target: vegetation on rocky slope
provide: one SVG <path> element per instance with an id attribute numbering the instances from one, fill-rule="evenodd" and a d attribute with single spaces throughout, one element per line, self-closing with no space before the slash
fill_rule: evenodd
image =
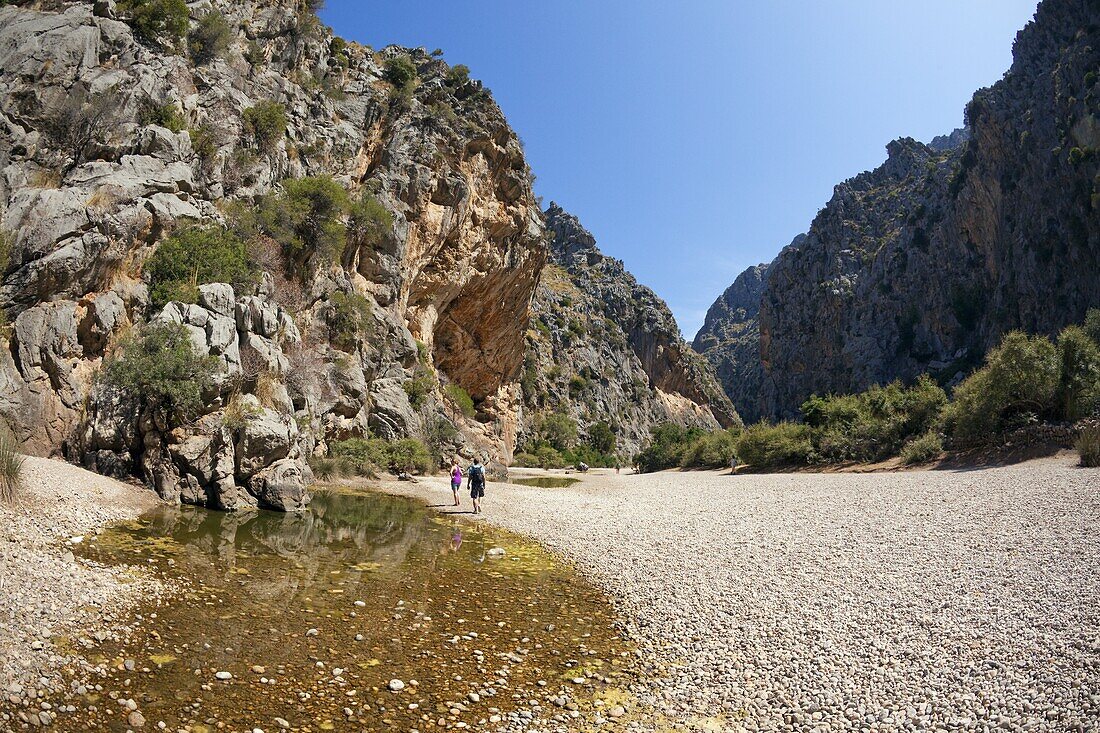
<path id="1" fill-rule="evenodd" d="M 716 302 L 696 343 L 717 368 L 727 392 L 747 415 L 776 419 L 797 417 L 800 404 L 812 393 L 851 393 L 899 379 L 909 382 L 928 372 L 944 387 L 956 384 L 1012 329 L 1052 336 L 1100 303 L 1100 215 L 1100 80 L 1100 31 L 1093 3 L 1082 0 L 1045 0 L 1015 41 L 1012 66 L 1000 81 L 975 93 L 965 112 L 966 128 L 924 144 L 904 137 L 887 145 L 888 159 L 879 167 L 836 185 L 833 197 L 812 222 L 807 233 L 770 263 L 759 296 L 739 315 L 725 295 Z"/>

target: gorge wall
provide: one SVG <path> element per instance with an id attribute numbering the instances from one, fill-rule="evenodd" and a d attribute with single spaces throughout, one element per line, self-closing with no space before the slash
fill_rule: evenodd
<path id="1" fill-rule="evenodd" d="M 546 274 L 546 231 L 520 141 L 483 85 L 423 49 L 373 49 L 339 39 L 299 0 L 190 2 L 183 18 L 150 20 L 129 3 L 49 0 L 0 5 L 0 241 L 5 258 L 0 303 L 9 324 L 0 334 L 0 413 L 29 453 L 63 455 L 99 472 L 143 478 L 164 497 L 227 509 L 255 506 L 295 510 L 308 501 L 309 457 L 350 436 L 419 437 L 445 455 L 483 451 L 494 462 L 506 463 L 545 395 L 525 394 L 519 381 L 534 369 L 535 381 L 556 396 L 558 364 L 576 353 L 542 347 L 529 328 L 532 299 L 551 291 L 563 265 Z M 591 393 L 593 417 L 615 414 L 642 422 L 625 428 L 624 446 L 634 447 L 651 420 L 671 417 L 710 426 L 736 419 L 731 408 L 701 363 L 692 360 L 664 306 L 647 291 L 636 315 L 619 305 L 634 361 L 621 373 L 597 360 L 601 376 Z M 198 415 L 175 421 L 99 377 L 127 337 L 150 323 L 177 324 L 199 352 L 215 358 L 220 369 Z M 256 276 L 243 283 L 191 282 L 188 295 L 161 302 L 151 292 L 150 258 L 169 240 L 197 224 L 243 233 Z M 340 195 L 374 210 L 367 221 L 336 211 L 331 222 L 309 220 L 287 235 L 264 216 L 292 180 L 334 180 Z M 641 381 L 647 406 L 634 416 L 611 397 Z M 624 284 L 627 301 L 639 290 L 619 264 L 605 269 Z M 338 240 L 329 253 L 301 246 L 306 235 Z M 302 190 L 307 203 L 335 194 L 322 183 Z M 459 404 L 468 393 L 473 411 Z"/>
<path id="2" fill-rule="evenodd" d="M 967 128 L 925 144 L 904 137 L 889 144 L 884 165 L 842 183 L 797 244 L 786 249 L 767 268 L 756 316 L 743 297 L 753 297 L 750 287 L 736 287 L 716 302 L 695 342 L 719 371 L 725 388 L 745 415 L 792 417 L 811 393 L 848 392 L 929 371 L 946 385 L 958 380 L 1011 328 L 1051 335 L 1067 324 L 1082 320 L 1088 307 L 1100 305 L 1100 117 L 1100 16 L 1091 0 L 1045 0 L 1015 41 L 1012 66 L 1001 81 L 976 93 L 966 109 Z M 752 354 L 755 328 L 760 330 L 756 359 Z M 753 281 L 755 268 L 737 280 Z"/>
<path id="3" fill-rule="evenodd" d="M 636 453 L 647 439 L 652 426 L 665 422 L 710 429 L 740 425 L 740 419 L 706 363 L 684 342 L 670 309 L 650 289 L 639 284 L 619 260 L 603 255 L 592 236 L 575 217 L 553 202 L 545 213 L 550 239 L 549 262 L 535 295 L 523 384 L 524 400 L 531 415 L 527 422 L 530 433 L 540 413 L 557 412 L 570 415 L 584 431 L 596 423 L 604 422 L 616 432 L 617 452 L 628 457 Z"/>

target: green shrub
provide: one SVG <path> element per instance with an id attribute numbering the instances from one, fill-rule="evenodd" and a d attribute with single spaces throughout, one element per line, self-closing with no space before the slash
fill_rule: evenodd
<path id="1" fill-rule="evenodd" d="M 23 480 L 24 458 L 19 452 L 19 445 L 14 435 L 6 425 L 0 428 L 0 503 L 11 503 L 17 496 L 22 486 Z"/>
<path id="2" fill-rule="evenodd" d="M 277 241 L 288 258 L 298 266 L 315 255 L 323 261 L 334 261 L 344 249 L 347 231 L 344 219 L 348 206 L 348 196 L 343 187 L 329 176 L 314 176 L 284 181 L 282 193 L 265 195 L 254 209 L 242 216 L 242 225 L 246 230 L 255 229 Z"/>
<path id="3" fill-rule="evenodd" d="M 559 413 L 551 413 L 542 416 L 537 422 L 536 431 L 539 441 L 545 443 L 559 452 L 567 450 L 574 445 L 578 435 L 577 424 L 575 420 L 567 414 Z"/>
<path id="4" fill-rule="evenodd" d="M 1076 326 L 1069 326 L 1060 333 L 1056 344 L 1060 366 L 1060 374 L 1057 400 L 1061 417 L 1067 420 L 1076 420 L 1092 413 L 1100 403 L 1100 346 L 1090 338 L 1083 328 Z"/>
<path id="5" fill-rule="evenodd" d="M 448 384 L 445 388 L 445 392 L 451 400 L 458 408 L 462 414 L 468 418 L 472 418 L 476 413 L 474 402 L 471 396 L 465 389 L 458 385 L 454 384 Z"/>
<path id="6" fill-rule="evenodd" d="M 337 291 L 328 298 L 332 309 L 329 317 L 330 341 L 339 348 L 346 350 L 352 350 L 364 336 L 368 335 L 372 321 L 371 308 L 368 300 L 360 294 Z"/>
<path id="7" fill-rule="evenodd" d="M 990 351 L 983 366 L 955 388 L 953 402 L 946 414 L 952 437 L 965 442 L 986 441 L 1006 430 L 1032 422 L 1054 411 L 1060 382 L 1061 368 L 1056 347 L 1046 337 L 1030 337 L 1016 330 L 1006 335 L 999 346 Z"/>
<path id="8" fill-rule="evenodd" d="M 195 29 L 189 35 L 189 47 L 192 59 L 198 64 L 205 64 L 225 54 L 235 35 L 235 30 L 231 26 L 223 14 L 215 10 L 207 13 L 197 24 Z"/>
<path id="9" fill-rule="evenodd" d="M 1084 323 L 1084 330 L 1093 341 L 1100 346 L 1100 308 L 1089 308 Z"/>
<path id="10" fill-rule="evenodd" d="M 457 87 L 463 86 L 469 82 L 469 77 L 470 71 L 469 67 L 463 64 L 457 64 L 448 70 L 446 78 L 448 86 Z"/>
<path id="11" fill-rule="evenodd" d="M 444 448 L 448 448 L 453 444 L 460 434 L 456 426 L 448 419 L 440 415 L 428 415 L 423 420 L 423 433 L 425 442 L 432 455 L 434 464 L 439 465 L 445 457 Z"/>
<path id="12" fill-rule="evenodd" d="M 736 441 L 736 454 L 740 460 L 757 468 L 768 468 L 784 466 L 806 465 L 812 462 L 815 458 L 809 425 L 787 422 L 783 422 L 773 425 L 761 422 L 746 428 Z"/>
<path id="13" fill-rule="evenodd" d="M 193 150 L 203 164 L 208 164 L 214 160 L 222 146 L 219 133 L 212 125 L 204 123 L 197 128 L 189 130 L 189 134 Z"/>
<path id="14" fill-rule="evenodd" d="M 399 55 L 387 60 L 384 69 L 384 79 L 396 89 L 402 91 L 410 90 L 416 83 L 418 71 L 415 64 L 408 55 Z"/>
<path id="15" fill-rule="evenodd" d="M 517 467 L 538 468 L 542 467 L 538 456 L 530 453 L 521 451 L 513 456 L 513 459 L 511 465 Z"/>
<path id="16" fill-rule="evenodd" d="M 817 459 L 826 462 L 879 460 L 897 454 L 906 441 L 924 433 L 938 424 L 947 400 L 946 394 L 928 375 L 922 375 L 910 388 L 897 381 L 884 387 L 876 385 L 859 394 L 821 397 L 815 395 L 802 404 L 801 409 L 805 421 L 812 429 L 812 438 Z"/>
<path id="17" fill-rule="evenodd" d="M 107 359 L 102 376 L 104 384 L 141 400 L 145 408 L 163 412 L 168 417 L 185 419 L 199 412 L 203 405 L 203 394 L 211 390 L 219 365 L 218 358 L 196 352 L 187 329 L 182 324 L 160 323 L 147 326 L 128 335 L 122 342 L 118 351 Z"/>
<path id="18" fill-rule="evenodd" d="M 194 303 L 197 298 L 197 285 L 218 282 L 240 285 L 247 283 L 253 276 L 247 260 L 245 243 L 235 235 L 216 226 L 188 228 L 162 241 L 144 268 L 150 280 L 150 296 L 154 305 L 161 306 L 173 300 Z"/>
<path id="19" fill-rule="evenodd" d="M 615 430 L 605 422 L 600 421 L 589 426 L 588 431 L 588 444 L 599 453 L 604 454 L 612 454 L 615 452 L 617 441 Z"/>
<path id="20" fill-rule="evenodd" d="M 147 100 L 140 106 L 139 115 L 139 121 L 142 126 L 157 125 L 168 129 L 174 133 L 178 133 L 185 129 L 186 125 L 182 112 L 176 103 L 171 101 L 159 102 Z"/>
<path id="21" fill-rule="evenodd" d="M 383 467 L 395 473 L 404 472 L 430 473 L 434 470 L 435 464 L 429 451 L 423 443 L 413 438 L 406 438 L 391 442 L 377 438 L 355 438 L 334 443 L 330 451 L 333 456 L 345 459 L 354 467 L 356 473 L 367 475 L 375 468 Z"/>
<path id="22" fill-rule="evenodd" d="M 936 431 L 930 431 L 921 436 L 913 439 L 903 446 L 900 456 L 906 465 L 925 463 L 939 457 L 943 452 L 943 444 L 942 439 Z"/>
<path id="23" fill-rule="evenodd" d="M 424 404 L 428 396 L 434 388 L 435 384 L 434 378 L 428 373 L 424 371 L 418 370 L 416 374 L 410 379 L 403 382 L 403 387 L 409 400 L 410 405 L 415 409 L 421 408 Z"/>
<path id="24" fill-rule="evenodd" d="M 317 478 L 323 481 L 331 481 L 357 475 L 364 475 L 360 466 L 353 461 L 343 457 L 321 457 L 310 459 L 309 466 Z"/>
<path id="25" fill-rule="evenodd" d="M 348 465 L 353 466 L 355 475 L 372 475 L 378 469 L 388 467 L 390 463 L 390 443 L 386 440 L 375 438 L 354 438 L 336 442 L 329 447 L 331 455 L 348 461 Z"/>
<path id="26" fill-rule="evenodd" d="M 696 428 L 686 429 L 674 423 L 662 423 L 651 428 L 651 437 L 645 448 L 634 457 L 634 462 L 640 471 L 649 472 L 678 467 L 682 462 L 686 449 L 705 432 Z"/>
<path id="27" fill-rule="evenodd" d="M 561 453 L 551 446 L 547 445 L 542 445 L 536 448 L 535 453 L 538 462 L 538 466 L 549 469 L 554 468 L 562 468 L 566 466 L 566 462 Z"/>
<path id="28" fill-rule="evenodd" d="M 250 40 L 245 51 L 244 56 L 245 60 L 253 67 L 262 67 L 266 61 L 266 54 L 263 46 L 255 40 Z"/>
<path id="29" fill-rule="evenodd" d="M 1100 467 L 1100 427 L 1091 427 L 1083 430 L 1076 440 L 1075 446 L 1079 454 L 1080 461 L 1080 465 L 1084 467 Z"/>
<path id="30" fill-rule="evenodd" d="M 252 107 L 245 109 L 242 116 L 246 132 L 251 135 L 256 145 L 261 151 L 270 152 L 286 133 L 287 127 L 286 111 L 284 105 L 271 100 L 262 100 Z"/>
<path id="31" fill-rule="evenodd" d="M 418 440 L 411 438 L 405 438 L 392 443 L 390 449 L 390 470 L 396 472 L 405 472 L 426 474 L 434 471 L 435 467 L 430 453 L 426 446 Z"/>
<path id="32" fill-rule="evenodd" d="M 348 239 L 355 247 L 376 247 L 382 243 L 393 225 L 393 218 L 391 213 L 371 194 L 364 192 L 358 201 L 350 204 L 348 215 Z"/>
<path id="33" fill-rule="evenodd" d="M 118 8 L 134 31 L 136 37 L 147 43 L 162 46 L 170 46 L 184 39 L 187 33 L 189 21 L 189 13 L 185 0 L 120 0 Z"/>
<path id="34" fill-rule="evenodd" d="M 701 435 L 688 444 L 683 453 L 680 464 L 681 468 L 723 468 L 729 466 L 736 453 L 736 434 L 726 430 L 715 430 L 715 431 Z"/>

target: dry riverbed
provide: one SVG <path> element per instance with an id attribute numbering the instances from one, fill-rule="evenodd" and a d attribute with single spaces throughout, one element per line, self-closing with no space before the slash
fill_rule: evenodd
<path id="1" fill-rule="evenodd" d="M 644 476 L 592 473 L 574 487 L 549 489 L 491 483 L 481 519 L 534 537 L 571 559 L 612 596 L 654 677 L 643 697 L 681 727 L 714 730 L 1006 730 L 1085 731 L 1100 727 L 1100 548 L 1100 470 L 1077 468 L 1069 455 L 1000 468 L 863 474 L 724 475 L 711 472 L 669 472 Z M 387 485 L 387 489 L 443 504 L 450 493 L 443 478 Z"/>
<path id="2" fill-rule="evenodd" d="M 13 505 L 0 504 L 0 695 L 12 703 L 39 696 L 59 683 L 58 670 L 73 661 L 77 648 L 125 635 L 133 607 L 161 593 L 163 587 L 139 567 L 98 567 L 74 559 L 73 548 L 92 540 L 103 526 L 136 516 L 159 503 L 155 493 L 82 470 L 65 462 L 27 457 L 24 472 L 24 488 Z"/>

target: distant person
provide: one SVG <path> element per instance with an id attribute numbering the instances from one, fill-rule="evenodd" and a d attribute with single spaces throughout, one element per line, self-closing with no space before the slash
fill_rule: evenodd
<path id="1" fill-rule="evenodd" d="M 452 463 L 450 471 L 451 481 L 451 485 L 454 501 L 454 506 L 460 506 L 459 491 L 461 487 L 463 478 L 462 470 L 456 458 Z"/>
<path id="2" fill-rule="evenodd" d="M 481 513 L 481 500 L 485 494 L 485 472 L 479 458 L 475 457 L 473 463 L 469 468 L 467 472 L 468 483 L 475 514 Z"/>

